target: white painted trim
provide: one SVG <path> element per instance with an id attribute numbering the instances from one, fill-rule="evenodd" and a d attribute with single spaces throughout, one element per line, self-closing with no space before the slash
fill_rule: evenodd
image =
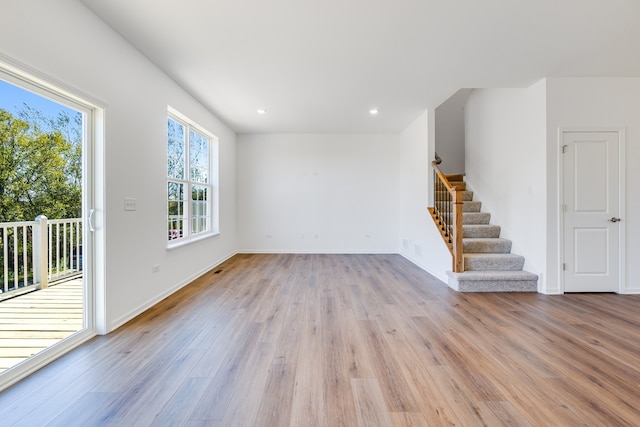
<path id="1" fill-rule="evenodd" d="M 83 106 L 88 109 L 98 108 L 106 108 L 107 103 L 64 82 L 46 74 L 36 69 L 18 61 L 0 52 L 0 69 L 18 79 L 29 84 L 36 86 L 46 91 L 60 94 L 64 96 L 67 100 Z"/>
<path id="2" fill-rule="evenodd" d="M 192 282 L 209 271 L 215 268 L 238 253 L 240 253 L 235 251 L 223 257 L 201 270 L 191 275 L 182 281 L 178 283 L 166 291 L 140 305 L 119 318 L 113 320 L 109 325 L 108 333 L 112 332 L 129 321 L 136 317 Z"/>
<path id="3" fill-rule="evenodd" d="M 314 249 L 304 250 L 297 249 L 291 250 L 272 250 L 250 249 L 244 249 L 236 251 L 239 254 L 348 254 L 360 255 L 364 254 L 381 255 L 395 255 L 399 253 L 395 250 L 385 250 L 379 251 L 365 250 L 341 250 L 337 249 L 325 250 L 312 250 Z"/>
<path id="4" fill-rule="evenodd" d="M 83 145 L 83 192 L 82 197 L 83 215 L 83 239 L 85 243 L 83 283 L 84 295 L 84 322 L 83 329 L 51 346 L 0 375 L 0 391 L 19 381 L 95 336 L 97 332 L 102 332 L 106 319 L 106 307 L 102 307 L 106 299 L 104 267 L 105 253 L 104 218 L 104 146 L 105 112 L 107 103 L 72 86 L 43 73 L 0 52 L 0 70 L 9 82 L 32 91 L 55 102 L 77 110 L 84 114 L 86 122 L 83 136 L 88 143 Z M 91 210 L 98 212 L 96 231 L 91 233 L 88 226 L 88 215 Z"/>
<path id="5" fill-rule="evenodd" d="M 626 180 L 626 127 L 622 126 L 563 126 L 558 128 L 557 141 L 557 151 L 558 179 L 557 183 L 558 231 L 558 293 L 564 294 L 564 276 L 562 268 L 564 252 L 564 214 L 563 210 L 564 192 L 564 174 L 562 146 L 564 133 L 581 132 L 614 132 L 618 134 L 619 149 L 618 154 L 619 180 L 618 189 L 619 211 L 622 221 L 618 223 L 619 237 L 619 262 L 618 266 L 619 274 L 618 294 L 640 293 L 640 288 L 627 288 L 626 281 Z"/>
<path id="6" fill-rule="evenodd" d="M 545 293 L 556 294 L 564 294 L 564 278 L 563 269 L 564 247 L 564 199 L 564 174 L 562 144 L 563 146 L 563 134 L 566 130 L 559 126 L 557 134 L 556 154 L 557 156 L 557 169 L 556 173 L 557 179 L 557 198 L 556 202 L 557 210 L 557 255 L 558 259 L 557 266 L 557 286 L 555 290 L 546 289 Z"/>
<path id="7" fill-rule="evenodd" d="M 398 255 L 402 256 L 404 258 L 435 278 L 435 279 L 440 280 L 444 284 L 450 287 L 448 278 L 446 275 L 443 277 L 440 276 L 436 273 L 430 270 L 424 266 L 420 264 L 417 260 L 407 255 L 402 253 L 398 253 Z M 452 287 L 453 290 L 454 288 L 457 292 L 457 289 Z"/>
<path id="8" fill-rule="evenodd" d="M 96 335 L 95 332 L 84 329 L 69 337 L 62 340 L 3 372 L 0 376 L 0 392 L 12 386 L 40 369 L 56 360 L 91 339 Z"/>
<path id="9" fill-rule="evenodd" d="M 619 294 L 626 294 L 631 292 L 627 289 L 626 272 L 626 222 L 627 218 L 626 211 L 626 128 L 622 127 L 619 131 L 619 157 L 618 161 L 619 173 L 619 212 L 624 221 L 618 222 L 619 228 L 619 257 L 620 261 L 619 266 Z"/>

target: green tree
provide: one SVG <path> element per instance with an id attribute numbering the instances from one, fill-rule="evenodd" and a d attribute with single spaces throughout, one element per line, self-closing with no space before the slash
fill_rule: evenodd
<path id="1" fill-rule="evenodd" d="M 63 113 L 53 118 L 45 116 L 25 104 L 18 117 L 0 108 L 0 222 L 33 220 L 37 215 L 45 215 L 50 218 L 70 218 L 79 217 L 81 210 L 81 174 L 82 168 L 81 145 L 81 114 L 72 117 Z"/>

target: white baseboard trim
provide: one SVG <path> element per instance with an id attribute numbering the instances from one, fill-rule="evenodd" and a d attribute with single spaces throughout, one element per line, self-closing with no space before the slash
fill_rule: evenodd
<path id="1" fill-rule="evenodd" d="M 429 270 L 428 268 L 422 265 L 416 260 L 407 255 L 402 253 L 397 254 L 401 256 L 418 267 L 425 271 L 444 283 L 444 284 L 448 284 L 448 279 L 446 276 L 442 277 L 434 272 Z"/>
<path id="2" fill-rule="evenodd" d="M 302 250 L 297 249 L 293 250 L 270 250 L 248 249 L 237 250 L 237 254 L 354 254 L 391 255 L 398 254 L 395 250 L 374 251 L 370 250 Z"/>
<path id="3" fill-rule="evenodd" d="M 235 251 L 214 262 L 208 266 L 193 274 L 157 296 L 133 309 L 124 315 L 110 322 L 107 334 L 113 331 L 157 304 L 171 295 L 184 287 L 196 279 L 232 257 L 240 252 Z"/>

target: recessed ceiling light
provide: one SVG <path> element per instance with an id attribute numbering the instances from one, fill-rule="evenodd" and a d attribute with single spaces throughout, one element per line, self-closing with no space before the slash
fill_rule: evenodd
<path id="1" fill-rule="evenodd" d="M 379 112 L 379 110 L 375 108 L 374 109 L 370 109 L 369 112 L 372 115 L 377 115 Z"/>
<path id="2" fill-rule="evenodd" d="M 261 108 L 257 110 L 257 113 L 262 115 L 265 114 L 266 114 L 267 110 L 262 108 Z"/>

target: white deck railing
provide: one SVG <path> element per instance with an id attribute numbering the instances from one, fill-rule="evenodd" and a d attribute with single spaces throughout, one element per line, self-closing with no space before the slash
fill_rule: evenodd
<path id="1" fill-rule="evenodd" d="M 12 297 L 22 293 L 41 288 L 46 288 L 50 283 L 82 274 L 82 222 L 81 218 L 49 220 L 44 216 L 40 216 L 34 221 L 0 223 L 0 300 Z"/>

